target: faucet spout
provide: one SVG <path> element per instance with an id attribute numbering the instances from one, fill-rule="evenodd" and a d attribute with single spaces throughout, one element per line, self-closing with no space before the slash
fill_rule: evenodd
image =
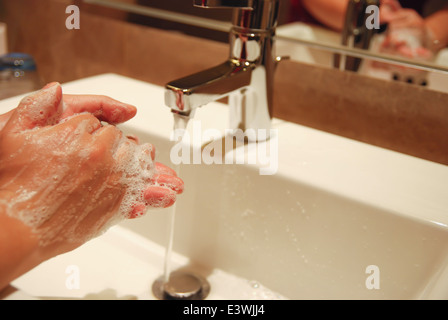
<path id="1" fill-rule="evenodd" d="M 233 92 L 241 90 L 250 85 L 251 79 L 251 73 L 255 66 L 250 63 L 242 63 L 234 58 L 229 60 L 217 66 L 188 76 L 171 82 L 166 85 L 165 98 L 166 105 L 171 108 L 173 112 L 188 113 L 199 107 L 228 96 Z"/>
<path id="2" fill-rule="evenodd" d="M 201 7 L 211 8 L 216 7 L 234 7 L 233 27 L 230 31 L 230 51 L 228 60 L 217 66 L 171 82 L 166 85 L 165 98 L 165 103 L 173 112 L 186 115 L 197 108 L 222 98 L 228 97 L 230 113 L 230 129 L 253 130 L 251 134 L 255 141 L 259 141 L 269 139 L 270 127 L 273 105 L 273 82 L 276 66 L 280 59 L 274 56 L 274 39 L 277 20 L 279 0 L 246 0 L 242 1 L 228 0 L 195 0 L 194 4 Z M 265 130 L 259 134 L 259 130 Z"/>
<path id="3" fill-rule="evenodd" d="M 367 27 L 366 22 L 369 15 L 366 11 L 367 8 L 372 5 L 379 7 L 380 3 L 380 0 L 349 0 L 346 11 L 344 26 L 342 32 L 341 43 L 342 45 L 361 49 L 368 49 L 376 30 Z M 358 71 L 362 62 L 361 58 L 349 57 L 343 57 L 339 54 L 334 54 L 334 67 L 344 70 L 354 71 Z"/>

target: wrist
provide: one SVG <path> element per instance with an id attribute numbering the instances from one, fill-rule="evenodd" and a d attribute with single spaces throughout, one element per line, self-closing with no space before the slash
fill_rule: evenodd
<path id="1" fill-rule="evenodd" d="M 33 234 L 30 228 L 17 219 L 6 215 L 5 204 L 0 204 L 0 289 L 7 285 L 16 278 L 30 270 L 41 262 L 38 252 L 38 240 Z"/>

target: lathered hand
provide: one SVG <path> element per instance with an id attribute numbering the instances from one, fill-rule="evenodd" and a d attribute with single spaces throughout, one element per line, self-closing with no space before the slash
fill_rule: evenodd
<path id="1" fill-rule="evenodd" d="M 432 58 L 433 54 L 430 49 L 428 44 L 432 41 L 432 34 L 425 22 L 425 19 L 412 9 L 402 8 L 397 0 L 383 0 L 381 8 L 381 22 L 389 24 L 387 35 L 380 48 L 383 52 L 400 55 L 406 58 L 414 58 L 428 60 Z"/>
<path id="2" fill-rule="evenodd" d="M 53 83 L 23 99 L 18 107 L 0 117 L 0 290 L 12 280 L 49 258 L 73 249 L 105 231 L 108 227 L 126 218 L 135 218 L 145 213 L 148 208 L 168 207 L 174 203 L 177 195 L 183 191 L 183 183 L 170 168 L 154 162 L 155 150 L 151 144 L 139 145 L 135 137 L 125 137 L 121 131 L 113 125 L 126 121 L 136 114 L 135 107 L 101 96 L 89 96 L 63 95 L 59 83 Z M 102 125 L 101 120 L 110 123 Z"/>
<path id="3" fill-rule="evenodd" d="M 154 162 L 154 147 L 150 144 L 139 145 L 135 138 L 129 139 L 114 125 L 102 124 L 100 120 L 116 124 L 132 118 L 136 112 L 135 107 L 101 96 L 63 96 L 61 86 L 55 82 L 23 99 L 17 108 L 0 117 L 0 218 L 29 230 L 29 236 L 36 240 L 38 247 L 46 252 L 45 258 L 70 250 L 96 236 L 113 224 L 127 218 L 135 218 L 145 213 L 148 208 L 168 207 L 174 203 L 177 195 L 183 191 L 183 183 L 170 168 Z"/>

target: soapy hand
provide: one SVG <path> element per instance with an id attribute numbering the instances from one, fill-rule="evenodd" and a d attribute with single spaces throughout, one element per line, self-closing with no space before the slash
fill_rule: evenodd
<path id="1" fill-rule="evenodd" d="M 412 9 L 402 8 L 397 0 L 381 0 L 380 15 L 382 23 L 388 23 L 388 30 L 385 39 L 380 48 L 382 52 L 401 55 L 406 58 L 413 58 L 427 60 L 433 58 L 433 53 L 427 48 L 427 44 L 431 41 L 431 35 L 426 25 L 424 18 Z"/>
<path id="2" fill-rule="evenodd" d="M 176 195 L 183 191 L 183 183 L 170 168 L 153 162 L 155 154 L 153 145 L 147 144 L 139 145 L 135 138 L 124 137 L 121 131 L 114 126 L 100 121 L 117 124 L 132 118 L 136 112 L 136 108 L 102 96 L 84 96 L 62 95 L 60 84 L 52 83 L 35 93 L 23 99 L 18 107 L 0 118 L 0 203 L 8 216 L 18 219 L 30 228 L 39 241 L 39 246 L 43 247 L 56 243 L 65 243 L 71 248 L 76 247 L 99 234 L 113 224 L 123 219 L 141 216 L 149 208 L 167 207 L 175 203 Z"/>

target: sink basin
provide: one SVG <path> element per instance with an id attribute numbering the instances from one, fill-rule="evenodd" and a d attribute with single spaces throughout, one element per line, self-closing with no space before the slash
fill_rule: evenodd
<path id="1" fill-rule="evenodd" d="M 211 286 L 210 299 L 448 299 L 448 188 L 448 167 L 273 118 L 273 128 L 277 130 L 276 139 L 263 144 L 272 153 L 278 150 L 278 166 L 274 175 L 260 175 L 261 163 L 223 164 L 182 164 L 179 175 L 185 180 L 186 191 L 178 198 L 175 223 L 173 268 L 190 268 L 207 278 Z M 102 236 L 67 254 L 51 259 L 12 283 L 18 290 L 8 298 L 26 296 L 32 298 L 69 298 L 154 299 L 150 289 L 153 282 L 162 274 L 170 209 L 149 211 L 144 218 L 122 222 Z M 103 94 L 138 106 L 138 116 L 120 127 L 124 132 L 138 135 L 141 140 L 155 143 L 157 160 L 170 165 L 170 153 L 173 143 L 169 139 L 173 126 L 173 118 L 163 101 L 163 88 L 113 74 L 106 74 L 62 85 L 65 93 L 86 93 Z M 194 121 L 190 121 L 187 132 L 192 135 L 211 129 L 224 133 L 227 123 L 227 107 L 219 103 L 213 103 L 197 111 Z M 203 150 L 205 146 L 223 146 L 221 138 L 208 143 L 204 139 L 192 139 L 191 150 Z M 17 105 L 18 97 L 0 102 L 1 113 Z M 79 270 L 79 287 L 69 289 L 68 278 Z M 254 151 L 246 146 L 239 146 L 245 159 Z"/>
<path id="2" fill-rule="evenodd" d="M 152 289 L 153 283 L 161 277 L 164 265 L 165 251 L 164 247 L 122 226 L 115 226 L 99 238 L 95 239 L 73 251 L 45 262 L 16 280 L 12 284 L 17 290 L 8 295 L 5 299 L 12 300 L 18 299 L 25 300 L 58 300 L 62 299 L 75 300 L 81 299 L 96 300 L 156 300 Z M 250 300 L 273 299 L 286 299 L 280 295 L 266 288 L 256 281 L 241 278 L 218 269 L 210 269 L 202 266 L 196 265 L 184 256 L 174 253 L 171 263 L 174 270 L 178 269 L 191 271 L 196 274 L 207 275 L 207 280 L 212 288 L 207 298 L 215 300 L 227 299 Z"/>

